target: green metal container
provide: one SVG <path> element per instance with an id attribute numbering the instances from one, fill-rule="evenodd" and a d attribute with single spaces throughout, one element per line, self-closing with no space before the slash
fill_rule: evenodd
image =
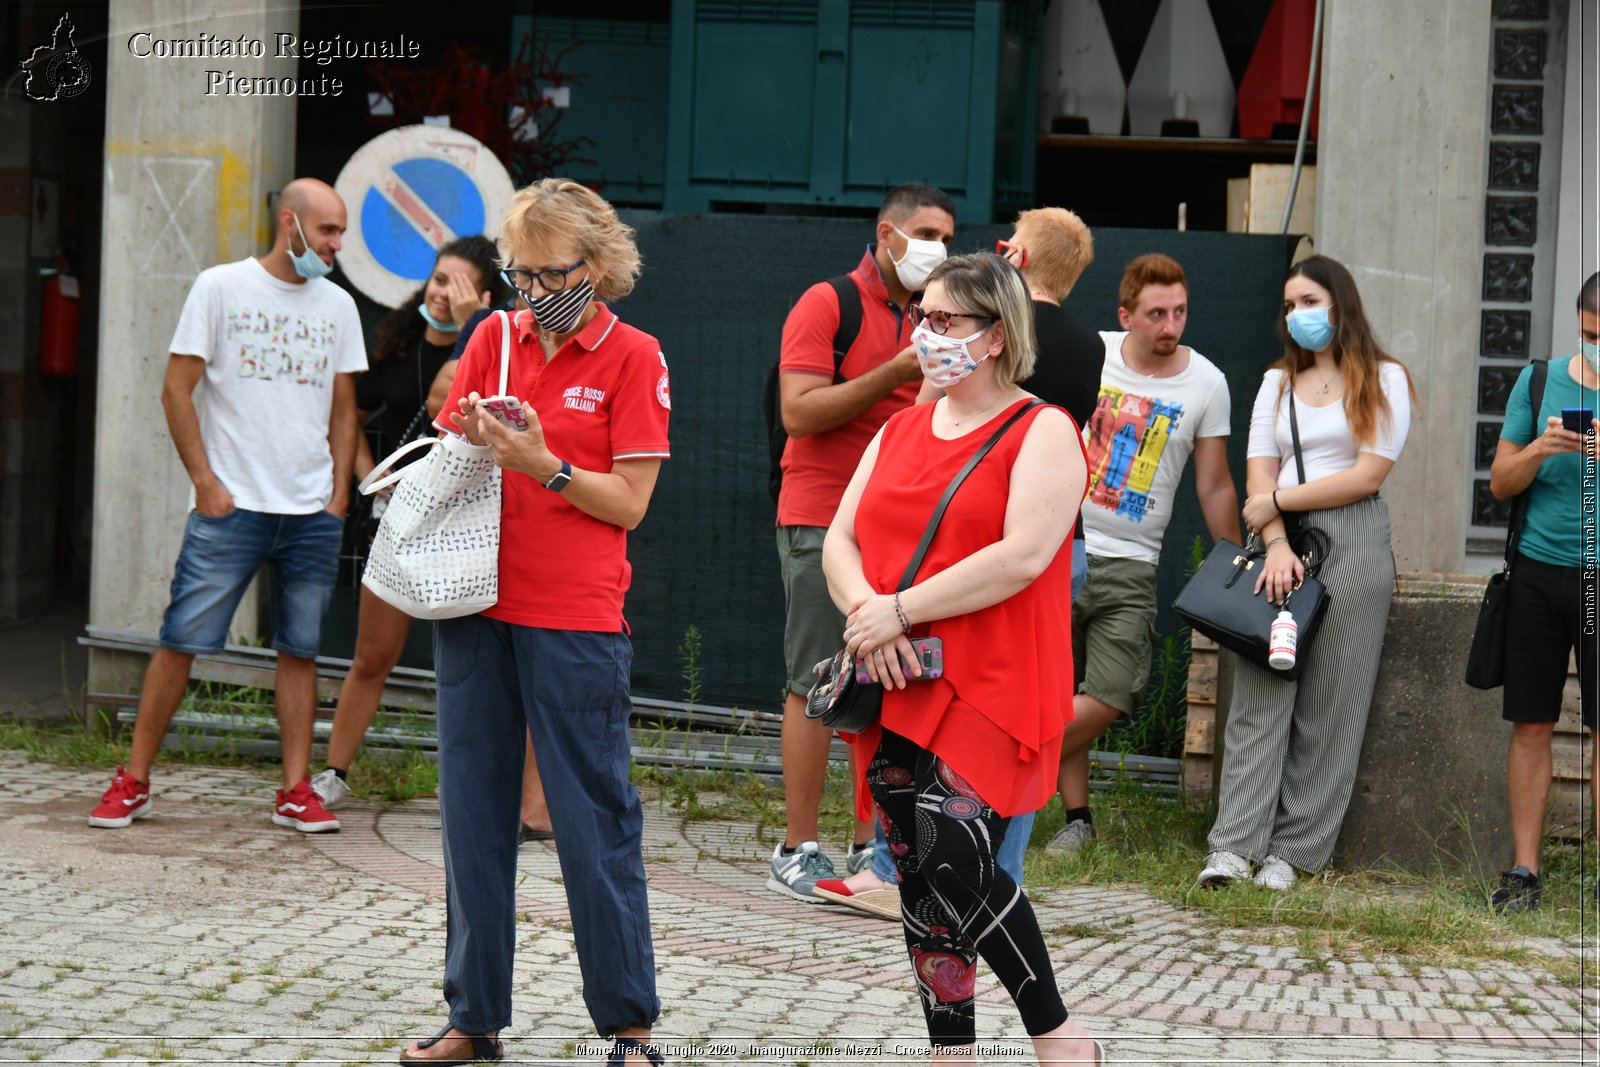
<path id="1" fill-rule="evenodd" d="M 700 212 L 723 206 L 772 203 L 876 208 L 886 189 L 907 179 L 938 184 L 956 200 L 963 222 L 986 222 L 1032 205 L 1041 0 L 674 0 L 672 9 L 669 130 L 666 166 L 666 210 Z"/>
<path id="2" fill-rule="evenodd" d="M 546 43 L 552 55 L 574 44 L 561 63 L 562 73 L 577 79 L 570 91 L 570 101 L 557 132 L 562 139 L 586 137 L 594 142 L 581 150 L 592 162 L 564 167 L 560 176 L 593 185 L 613 203 L 653 208 L 662 205 L 667 144 L 667 96 L 670 34 L 667 21 L 520 16 L 513 20 L 513 50 L 528 32 Z"/>

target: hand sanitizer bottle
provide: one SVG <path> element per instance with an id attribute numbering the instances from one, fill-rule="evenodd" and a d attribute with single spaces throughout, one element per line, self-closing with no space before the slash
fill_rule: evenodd
<path id="1" fill-rule="evenodd" d="M 1285 609 L 1279 612 L 1270 629 L 1268 662 L 1271 667 L 1278 670 L 1289 670 L 1294 667 L 1297 657 L 1298 626 L 1292 614 Z"/>

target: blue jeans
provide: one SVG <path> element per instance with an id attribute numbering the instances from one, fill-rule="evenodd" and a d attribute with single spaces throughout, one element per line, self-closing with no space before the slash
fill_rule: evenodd
<path id="1" fill-rule="evenodd" d="M 1023 861 L 1037 813 L 1029 812 L 1012 817 L 1008 823 L 1004 839 L 996 857 L 996 864 L 1014 880 L 1020 888 L 1023 883 Z M 1084 539 L 1078 538 L 1071 542 L 1072 560 L 1072 577 L 1071 596 L 1076 599 L 1086 578 L 1087 556 Z"/>
<path id="2" fill-rule="evenodd" d="M 472 1035 L 498 1031 L 510 1025 L 524 729 L 530 731 L 548 803 L 571 917 L 586 1006 L 599 1034 L 654 1024 L 659 1012 L 641 845 L 643 819 L 639 797 L 629 778 L 631 644 L 622 633 L 547 630 L 504 623 L 475 615 L 435 623 L 434 647 L 438 686 L 439 789 L 447 889 L 447 935 L 444 990 L 452 1026 Z"/>
<path id="3" fill-rule="evenodd" d="M 171 585 L 171 598 L 158 636 L 162 648 L 189 654 L 216 652 L 224 647 L 228 626 L 247 587 L 264 563 L 272 565 L 273 648 L 299 658 L 314 659 L 318 653 L 322 621 L 337 578 L 344 521 L 324 510 L 302 515 L 274 514 L 237 509 L 217 518 L 191 510 Z"/>

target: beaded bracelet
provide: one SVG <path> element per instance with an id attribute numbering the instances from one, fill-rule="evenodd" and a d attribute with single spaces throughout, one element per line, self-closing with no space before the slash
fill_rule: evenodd
<path id="1" fill-rule="evenodd" d="M 898 620 L 901 626 L 903 634 L 908 634 L 911 626 L 902 608 L 899 591 L 893 596 L 893 601 Z"/>

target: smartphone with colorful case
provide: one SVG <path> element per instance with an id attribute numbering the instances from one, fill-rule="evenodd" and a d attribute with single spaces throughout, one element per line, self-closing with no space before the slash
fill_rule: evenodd
<path id="1" fill-rule="evenodd" d="M 517 397 L 508 395 L 480 399 L 477 404 L 486 410 L 495 418 L 510 429 L 518 431 L 527 431 L 529 424 Z"/>
<path id="2" fill-rule="evenodd" d="M 942 676 L 943 668 L 942 640 L 935 636 L 912 639 L 913 650 L 922 668 L 922 675 L 913 675 L 903 661 L 902 665 L 907 681 L 931 680 Z M 856 677 L 858 682 L 865 684 L 875 684 L 868 673 L 865 662 L 858 660 L 856 664 Z"/>

